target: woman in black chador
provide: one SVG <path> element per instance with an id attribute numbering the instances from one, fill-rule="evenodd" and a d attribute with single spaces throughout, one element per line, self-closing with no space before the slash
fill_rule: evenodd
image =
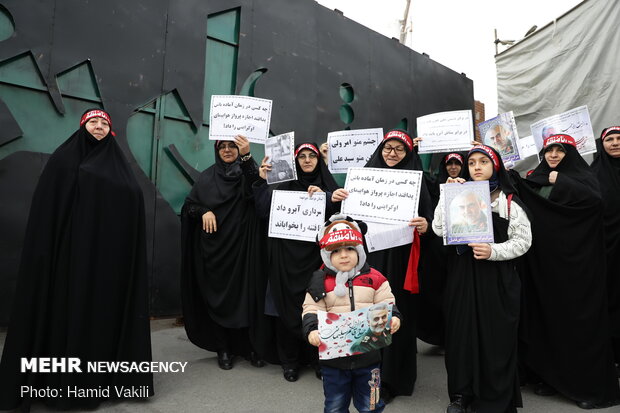
<path id="1" fill-rule="evenodd" d="M 265 286 L 264 258 L 265 252 L 260 241 L 263 229 L 256 215 L 251 186 L 259 178 L 257 166 L 251 155 L 249 141 L 244 137 L 237 135 L 233 141 L 216 141 L 214 146 L 215 154 L 215 164 L 203 171 L 186 199 L 182 209 L 182 302 L 185 328 L 190 341 L 200 347 L 217 353 L 219 367 L 227 371 L 233 367 L 233 355 L 240 355 L 251 359 L 253 366 L 262 367 L 265 363 L 253 350 L 262 338 L 261 318 L 256 309 L 260 307 Z"/>
<path id="2" fill-rule="evenodd" d="M 591 166 L 592 170 L 599 182 L 603 201 L 603 218 L 605 229 L 606 258 L 610 321 L 614 360 L 620 376 L 620 247 L 620 126 L 612 126 L 604 130 L 601 134 L 601 138 L 597 142 L 597 155 Z"/>
<path id="3" fill-rule="evenodd" d="M 268 238 L 268 271 L 269 283 L 267 305 L 265 310 L 268 315 L 276 316 L 276 342 L 279 360 L 282 366 L 284 378 L 289 381 L 297 381 L 300 364 L 306 362 L 316 365 L 318 358 L 316 350 L 308 345 L 302 335 L 300 314 L 311 274 L 322 265 L 319 246 L 313 242 Z M 346 197 L 346 191 L 339 188 L 327 167 L 320 159 L 319 149 L 316 143 L 308 142 L 295 146 L 295 163 L 298 179 L 279 184 L 274 189 L 292 191 L 301 191 L 309 193 L 326 192 L 326 218 L 339 211 L 340 201 Z M 269 187 L 264 179 L 271 168 L 267 158 L 262 162 L 260 173 L 262 178 L 254 186 L 257 210 L 262 219 L 268 220 L 273 187 Z"/>
<path id="4" fill-rule="evenodd" d="M 531 213 L 533 240 L 532 246 L 525 258 L 522 275 L 523 289 L 522 325 L 520 348 L 522 360 L 536 382 L 535 394 L 548 395 L 558 392 L 575 401 L 582 408 L 604 407 L 616 403 L 619 395 L 618 382 L 614 366 L 610 338 L 605 262 L 605 242 L 603 226 L 603 210 L 599 186 L 595 176 L 577 151 L 574 139 L 567 135 L 553 135 L 545 140 L 541 155 L 541 164 L 524 180 L 518 180 L 520 196 Z"/>
<path id="5" fill-rule="evenodd" d="M 471 149 L 465 160 L 465 170 L 462 178 L 448 178 L 447 183 L 463 183 L 467 180 L 489 182 L 494 239 L 494 243 L 474 243 L 448 247 L 448 271 L 445 294 L 446 334 L 445 360 L 448 377 L 448 390 L 451 402 L 446 413 L 464 413 L 470 405 L 477 413 L 503 413 L 516 412 L 516 408 L 522 406 L 517 369 L 517 345 L 521 287 L 514 260 L 523 255 L 531 245 L 530 223 L 497 151 L 489 146 L 479 145 Z M 432 228 L 439 237 L 444 235 L 442 207 L 437 206 Z"/>
<path id="6" fill-rule="evenodd" d="M 35 398 L 54 408 L 94 408 L 102 401 L 118 397 L 116 390 L 122 391 L 122 386 L 141 390 L 139 398 L 153 395 L 152 373 L 87 373 L 87 363 L 94 361 L 113 361 L 142 362 L 151 360 L 145 244 L 145 219 L 142 193 L 130 167 L 112 133 L 110 116 L 102 110 L 93 109 L 83 113 L 78 130 L 51 155 L 41 175 L 33 197 L 25 238 L 13 311 L 0 366 L 0 409 L 28 408 L 34 399 L 30 394 L 20 394 L 21 387 L 59 390 L 62 397 Z M 20 373 L 20 360 L 26 358 L 54 357 L 59 358 L 79 358 L 81 373 Z M 98 392 L 79 392 L 110 388 L 109 394 Z"/>
<path id="7" fill-rule="evenodd" d="M 368 263 L 387 277 L 403 317 L 403 323 L 398 335 L 394 336 L 392 345 L 383 350 L 382 369 L 382 387 L 381 392 L 385 402 L 389 402 L 395 395 L 412 395 L 417 375 L 416 346 L 416 308 L 419 289 L 418 272 L 418 264 L 420 256 L 420 235 L 427 232 L 432 214 L 431 200 L 426 185 L 422 180 L 418 213 L 419 217 L 411 220 L 409 224 L 415 227 L 414 243 L 374 252 L 368 255 Z M 382 141 L 369 160 L 365 167 L 378 168 L 416 170 L 422 171 L 422 163 L 416 151 L 411 136 L 404 130 L 395 129 L 387 132 Z"/>

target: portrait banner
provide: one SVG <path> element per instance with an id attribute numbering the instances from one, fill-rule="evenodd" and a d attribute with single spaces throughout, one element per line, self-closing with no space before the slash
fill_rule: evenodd
<path id="1" fill-rule="evenodd" d="M 581 106 L 557 115 L 552 116 L 533 123 L 530 127 L 538 150 L 542 149 L 544 139 L 552 135 L 559 134 L 564 134 L 569 135 L 575 139 L 578 152 L 582 155 L 590 154 L 596 152 L 596 143 L 588 109 L 587 106 Z"/>
<path id="2" fill-rule="evenodd" d="M 383 128 L 375 128 L 371 129 L 349 130 L 332 132 L 328 133 L 327 143 L 328 145 L 328 167 L 331 173 L 347 173 L 348 168 L 357 167 L 364 167 L 383 138 Z"/>
<path id="3" fill-rule="evenodd" d="M 272 196 L 269 219 L 269 223 L 268 236 L 272 238 L 280 238 L 312 242 L 316 242 L 316 237 L 325 222 L 325 212 L 326 196 L 324 192 L 316 192 L 310 197 L 307 192 L 274 190 Z"/>
<path id="4" fill-rule="evenodd" d="M 233 140 L 236 135 L 244 135 L 250 142 L 259 143 L 264 143 L 269 135 L 272 105 L 272 101 L 267 99 L 263 99 L 246 96 L 230 95 L 213 95 L 211 98 L 210 108 L 209 131 L 209 140 Z"/>
<path id="5" fill-rule="evenodd" d="M 522 159 L 519 151 L 519 147 L 517 143 L 519 139 L 517 128 L 513 112 L 512 111 L 498 115 L 491 119 L 485 121 L 478 124 L 478 128 L 482 140 L 485 145 L 490 146 L 497 150 L 505 164 L 513 164 Z"/>
<path id="6" fill-rule="evenodd" d="M 345 183 L 345 189 L 349 192 L 349 196 L 342 202 L 341 209 L 342 213 L 357 219 L 374 222 L 393 224 L 400 223 L 407 223 L 413 218 L 417 216 L 420 191 L 423 177 L 422 171 L 400 170 L 394 170 L 379 168 L 350 168 Z"/>
<path id="7" fill-rule="evenodd" d="M 355 311 L 344 313 L 335 313 L 318 311 L 318 330 L 321 343 L 319 347 L 319 359 L 324 360 L 360 354 L 379 349 L 390 345 L 392 341 L 392 335 L 390 330 L 392 315 L 392 304 L 381 303 Z"/>
<path id="8" fill-rule="evenodd" d="M 418 145 L 418 151 L 420 154 L 442 152 L 466 151 L 472 148 L 471 143 L 474 139 L 473 123 L 471 110 L 463 110 L 459 111 L 442 112 L 428 115 L 417 118 L 417 135 L 422 138 Z"/>
<path id="9" fill-rule="evenodd" d="M 297 179 L 297 171 L 295 167 L 294 142 L 294 132 L 287 133 L 267 138 L 265 142 L 265 155 L 270 158 L 266 161 L 271 164 L 271 170 L 267 172 L 267 184 L 273 184 Z"/>
<path id="10" fill-rule="evenodd" d="M 442 208 L 444 233 L 443 240 L 444 245 L 455 245 L 473 243 L 494 243 L 489 185 L 489 181 L 471 181 L 463 183 L 440 184 L 441 200 L 440 208 Z"/>

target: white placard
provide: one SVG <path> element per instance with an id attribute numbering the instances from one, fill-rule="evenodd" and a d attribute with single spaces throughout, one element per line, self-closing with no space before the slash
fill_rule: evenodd
<path id="1" fill-rule="evenodd" d="M 582 106 L 570 110 L 563 113 L 546 118 L 536 122 L 530 126 L 532 134 L 538 150 L 542 149 L 544 139 L 555 134 L 567 134 L 574 138 L 576 142 L 578 151 L 582 156 L 596 152 L 596 144 L 593 130 L 587 106 Z"/>
<path id="2" fill-rule="evenodd" d="M 395 224 L 395 225 L 372 222 L 367 222 L 368 229 L 365 238 L 369 252 L 373 252 L 413 243 L 414 235 L 414 227 L 404 224 Z"/>
<path id="3" fill-rule="evenodd" d="M 269 222 L 269 227 L 268 236 L 274 238 L 279 238 L 305 241 L 316 242 L 316 235 L 323 226 L 325 219 L 325 210 L 326 200 L 324 192 L 316 192 L 310 197 L 307 192 L 274 190 L 272 194 Z"/>
<path id="4" fill-rule="evenodd" d="M 423 175 L 421 171 L 382 169 L 384 168 L 350 168 L 347 175 L 345 186 L 350 195 L 342 203 L 342 213 L 355 218 L 372 222 L 378 222 L 395 224 L 400 223 L 407 223 L 417 215 L 421 183 Z"/>
<path id="5" fill-rule="evenodd" d="M 373 129 L 349 130 L 333 132 L 328 133 L 327 143 L 328 143 L 328 167 L 331 173 L 347 173 L 348 168 L 357 167 L 364 167 L 381 141 L 383 136 L 383 128 L 375 128 Z"/>
<path id="6" fill-rule="evenodd" d="M 519 152 L 521 155 L 522 159 L 532 156 L 537 155 L 539 151 L 536 146 L 536 144 L 532 135 L 520 139 L 516 141 L 519 148 Z"/>
<path id="7" fill-rule="evenodd" d="M 249 142 L 260 143 L 264 143 L 269 134 L 269 130 L 271 117 L 272 101 L 267 99 L 263 99 L 245 96 L 231 95 L 213 95 L 211 99 L 210 109 L 209 140 L 232 140 L 237 135 L 242 135 L 248 138 Z"/>
<path id="8" fill-rule="evenodd" d="M 267 184 L 271 184 L 294 180 L 297 180 L 297 171 L 295 167 L 294 142 L 294 132 L 287 133 L 267 138 L 265 142 L 265 156 L 269 157 L 268 161 L 271 165 L 271 170 L 267 172 Z"/>
<path id="9" fill-rule="evenodd" d="M 471 109 L 458 111 L 442 112 L 428 115 L 417 118 L 417 135 L 423 139 L 419 143 L 419 153 L 429 153 L 459 151 L 464 151 L 472 148 L 471 143 L 474 139 L 472 115 Z"/>

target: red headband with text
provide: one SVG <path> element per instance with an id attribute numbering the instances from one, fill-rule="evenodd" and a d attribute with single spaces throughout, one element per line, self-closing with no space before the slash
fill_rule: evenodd
<path id="1" fill-rule="evenodd" d="M 360 231 L 349 228 L 331 232 L 327 234 L 320 240 L 319 245 L 321 249 L 323 249 L 331 245 L 337 244 L 350 243 L 361 245 L 363 244 L 363 237 Z"/>
<path id="2" fill-rule="evenodd" d="M 620 126 L 613 126 L 604 130 L 601 136 L 602 141 L 604 141 L 607 135 L 612 133 L 613 132 L 620 134 Z"/>
<path id="3" fill-rule="evenodd" d="M 396 139 L 401 140 L 408 148 L 410 152 L 413 148 L 413 142 L 410 136 L 405 133 L 401 131 L 393 130 L 394 131 L 390 131 L 384 136 L 383 141 L 384 142 L 391 139 Z"/>
<path id="4" fill-rule="evenodd" d="M 553 135 L 544 140 L 543 146 L 546 148 L 551 145 L 554 144 L 567 144 L 576 147 L 576 143 L 574 139 L 571 136 L 563 134 L 556 134 L 558 135 Z"/>
<path id="5" fill-rule="evenodd" d="M 109 124 L 109 125 L 111 129 L 112 125 L 111 119 L 108 113 L 102 110 L 93 110 L 88 112 L 83 115 L 80 121 L 80 126 L 84 125 L 88 120 L 92 118 L 99 117 L 105 119 Z"/>
<path id="6" fill-rule="evenodd" d="M 499 171 L 500 167 L 499 160 L 495 154 L 495 152 L 489 147 L 485 145 L 475 145 L 469 152 L 468 156 L 472 154 L 474 152 L 482 152 L 490 158 L 493 163 L 495 171 Z"/>
<path id="7" fill-rule="evenodd" d="M 450 160 L 454 159 L 458 160 L 462 165 L 464 163 L 463 158 L 460 154 L 456 153 L 450 153 L 452 154 L 448 154 L 445 158 L 445 163 L 447 164 Z"/>
<path id="8" fill-rule="evenodd" d="M 305 143 L 305 144 L 300 145 L 295 152 L 295 157 L 297 157 L 300 151 L 304 149 L 308 149 L 314 152 L 318 155 L 319 155 L 319 150 L 314 145 Z"/>

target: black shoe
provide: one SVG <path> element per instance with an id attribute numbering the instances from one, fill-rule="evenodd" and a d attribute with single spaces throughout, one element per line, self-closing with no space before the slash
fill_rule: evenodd
<path id="1" fill-rule="evenodd" d="M 386 405 L 393 401 L 394 397 L 388 389 L 387 387 L 381 387 L 380 392 L 380 397 Z"/>
<path id="2" fill-rule="evenodd" d="M 263 367 L 266 365 L 265 363 L 256 352 L 252 351 L 251 353 L 250 351 L 250 361 L 252 366 L 259 368 Z"/>
<path id="3" fill-rule="evenodd" d="M 534 393 L 540 396 L 552 396 L 558 393 L 557 392 L 554 388 L 543 382 L 538 382 L 534 387 Z"/>
<path id="4" fill-rule="evenodd" d="M 586 409 L 593 409 L 597 408 L 596 404 L 594 402 L 586 401 L 578 401 L 576 403 L 579 408 Z"/>
<path id="5" fill-rule="evenodd" d="M 299 373 L 298 369 L 294 368 L 287 368 L 283 370 L 283 375 L 286 380 L 290 382 L 294 382 L 298 380 L 299 374 Z"/>
<path id="6" fill-rule="evenodd" d="M 467 408 L 469 404 L 469 400 L 465 396 L 456 394 L 452 398 L 452 402 L 447 406 L 446 413 L 467 413 Z"/>
<path id="7" fill-rule="evenodd" d="M 322 374 L 320 365 L 316 364 L 312 366 L 315 372 L 315 377 L 316 375 L 317 379 L 322 380 Z"/>
<path id="8" fill-rule="evenodd" d="M 224 351 L 218 351 L 217 354 L 218 361 L 218 365 L 221 369 L 225 370 L 229 370 L 233 368 L 232 359 L 231 355 L 228 352 Z"/>

